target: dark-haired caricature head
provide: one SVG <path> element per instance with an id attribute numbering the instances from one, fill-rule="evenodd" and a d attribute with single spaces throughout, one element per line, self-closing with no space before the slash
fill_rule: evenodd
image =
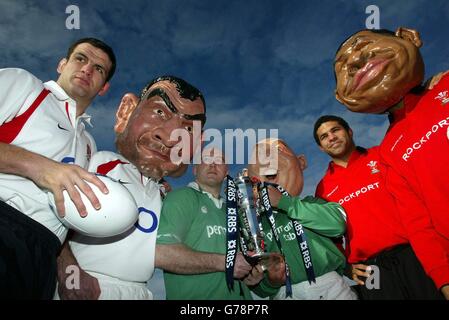
<path id="1" fill-rule="evenodd" d="M 170 140 L 173 130 L 185 130 L 190 136 L 190 149 L 182 148 L 178 150 L 179 156 L 189 151 L 189 159 L 193 157 L 193 121 L 197 120 L 204 124 L 205 118 L 205 106 L 204 99 L 200 91 L 181 79 L 167 76 L 158 78 L 150 82 L 143 90 L 140 99 L 133 94 L 127 94 L 123 97 L 117 112 L 115 130 L 117 135 L 116 144 L 118 151 L 138 168 L 144 175 L 155 179 L 159 179 L 165 176 L 181 176 L 187 168 L 187 164 L 173 161 L 170 156 L 173 149 L 179 141 Z"/>

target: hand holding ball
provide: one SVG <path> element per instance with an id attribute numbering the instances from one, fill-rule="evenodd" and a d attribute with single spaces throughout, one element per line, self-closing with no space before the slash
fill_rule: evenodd
<path id="1" fill-rule="evenodd" d="M 93 184 L 87 181 L 85 182 L 89 185 L 101 204 L 101 208 L 97 210 L 94 208 L 88 198 L 80 191 L 81 198 L 86 207 L 87 213 L 87 217 L 81 217 L 76 207 L 72 201 L 67 191 L 62 192 L 64 193 L 65 217 L 60 217 L 55 209 L 53 194 L 49 193 L 50 202 L 56 215 L 63 224 L 69 228 L 86 235 L 94 237 L 107 237 L 120 234 L 129 229 L 137 221 L 138 215 L 138 209 L 134 199 L 128 189 L 118 182 L 106 176 L 97 176 L 105 184 L 109 191 L 109 194 L 104 194 Z"/>

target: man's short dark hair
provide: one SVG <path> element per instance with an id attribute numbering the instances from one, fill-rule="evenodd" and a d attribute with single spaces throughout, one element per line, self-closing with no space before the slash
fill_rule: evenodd
<path id="1" fill-rule="evenodd" d="M 334 121 L 338 123 L 340 125 L 348 132 L 349 132 L 350 128 L 348 123 L 342 118 L 334 115 L 324 115 L 317 119 L 317 120 L 314 125 L 314 133 L 313 131 L 314 138 L 316 142 L 319 146 L 321 146 L 319 138 L 317 134 L 317 131 L 322 124 L 327 122 Z"/>
<path id="2" fill-rule="evenodd" d="M 106 82 L 107 82 L 111 79 L 115 72 L 116 66 L 116 58 L 114 53 L 111 47 L 102 41 L 98 39 L 89 37 L 91 38 L 82 38 L 72 43 L 67 52 L 66 59 L 69 60 L 73 52 L 78 45 L 83 43 L 87 43 L 101 50 L 108 55 L 109 58 L 111 62 L 111 67 L 107 75 Z"/>
<path id="3" fill-rule="evenodd" d="M 175 84 L 178 92 L 181 97 L 193 101 L 200 97 L 204 107 L 204 116 L 202 122 L 202 126 L 204 126 L 206 119 L 206 103 L 203 95 L 200 90 L 195 87 L 186 81 L 180 78 L 174 76 L 166 75 L 165 76 L 161 76 L 154 79 L 149 82 L 143 89 L 140 96 L 140 100 L 142 100 L 149 88 L 156 83 L 163 81 L 168 81 Z"/>

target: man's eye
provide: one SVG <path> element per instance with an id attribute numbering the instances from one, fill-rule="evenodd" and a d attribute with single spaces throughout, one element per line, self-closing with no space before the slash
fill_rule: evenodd
<path id="1" fill-rule="evenodd" d="M 164 111 L 161 109 L 156 109 L 154 112 L 159 115 L 159 116 L 164 117 L 165 115 Z"/>
<path id="2" fill-rule="evenodd" d="M 104 74 L 104 70 L 100 67 L 97 67 L 96 69 L 99 73 L 103 75 Z"/>
<path id="3" fill-rule="evenodd" d="M 277 175 L 278 174 L 273 174 L 275 175 L 267 175 L 264 177 L 268 180 L 272 180 L 276 179 Z"/>

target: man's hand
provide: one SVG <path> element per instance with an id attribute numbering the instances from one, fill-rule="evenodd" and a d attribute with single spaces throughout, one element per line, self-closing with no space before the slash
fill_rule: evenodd
<path id="1" fill-rule="evenodd" d="M 86 195 L 94 208 L 100 209 L 100 203 L 86 181 L 90 182 L 97 186 L 103 193 L 108 194 L 107 187 L 95 175 L 90 173 L 78 166 L 60 163 L 38 154 L 14 145 L 6 144 L 0 142 L 0 172 L 10 174 L 18 175 L 31 180 L 40 187 L 48 190 L 54 194 L 55 202 L 58 213 L 63 217 L 65 213 L 64 206 L 63 190 L 67 190 L 78 211 L 82 217 L 87 215 L 86 209 L 81 199 L 79 190 Z"/>
<path id="2" fill-rule="evenodd" d="M 281 192 L 274 187 L 272 186 L 268 186 L 268 193 L 271 205 L 273 207 L 277 208 L 280 200 L 282 196 Z"/>
<path id="3" fill-rule="evenodd" d="M 78 268 L 79 272 L 79 287 L 75 286 L 74 280 L 73 278 L 75 273 L 58 271 L 58 290 L 59 296 L 61 300 L 97 300 L 101 294 L 101 290 L 97 279 L 89 274 L 83 270 L 77 265 L 73 265 L 73 268 Z M 71 275 L 72 279 L 66 279 Z M 67 269 L 72 271 L 73 269 Z"/>
<path id="4" fill-rule="evenodd" d="M 234 272 L 233 276 L 237 279 L 241 279 L 248 275 L 251 272 L 252 268 L 251 266 L 246 260 L 241 252 L 239 252 L 236 257 L 234 268 Z"/>
<path id="5" fill-rule="evenodd" d="M 47 189 L 53 193 L 57 210 L 62 218 L 65 214 L 64 200 L 63 191 L 66 190 L 74 203 L 81 217 L 85 217 L 87 214 L 86 208 L 81 198 L 80 191 L 85 194 L 92 204 L 95 209 L 100 209 L 101 205 L 91 188 L 86 182 L 87 181 L 97 186 L 103 193 L 107 194 L 108 192 L 107 188 L 104 183 L 93 174 L 76 165 L 60 163 L 50 160 L 35 175 L 30 177 L 39 187 Z"/>
<path id="6" fill-rule="evenodd" d="M 359 285 L 364 285 L 365 283 L 359 277 L 359 276 L 367 278 L 371 275 L 371 269 L 368 265 L 362 264 L 352 264 L 352 279 Z"/>
<path id="7" fill-rule="evenodd" d="M 58 291 L 60 299 L 67 300 L 97 300 L 101 293 L 100 287 L 97 279 L 81 269 L 69 246 L 68 241 L 66 241 L 63 246 L 60 254 L 57 260 Z"/>
<path id="8" fill-rule="evenodd" d="M 263 279 L 264 275 L 264 271 L 261 265 L 257 264 L 257 265 L 253 267 L 250 273 L 244 278 L 243 282 L 248 286 L 254 286 L 256 285 Z"/>
<path id="9" fill-rule="evenodd" d="M 445 71 L 447 72 L 441 72 L 437 74 L 427 81 L 426 81 L 425 85 L 426 89 L 430 90 L 434 88 L 442 78 L 443 77 L 447 74 L 449 73 L 449 71 Z"/>
<path id="10" fill-rule="evenodd" d="M 284 258 L 281 253 L 271 252 L 267 262 L 267 267 L 268 279 L 271 284 L 275 286 L 279 286 L 285 284 L 286 279 L 285 268 L 285 262 Z"/>
<path id="11" fill-rule="evenodd" d="M 441 290 L 441 291 L 444 296 L 446 300 L 449 300 L 449 285 L 446 285 L 442 287 Z"/>

